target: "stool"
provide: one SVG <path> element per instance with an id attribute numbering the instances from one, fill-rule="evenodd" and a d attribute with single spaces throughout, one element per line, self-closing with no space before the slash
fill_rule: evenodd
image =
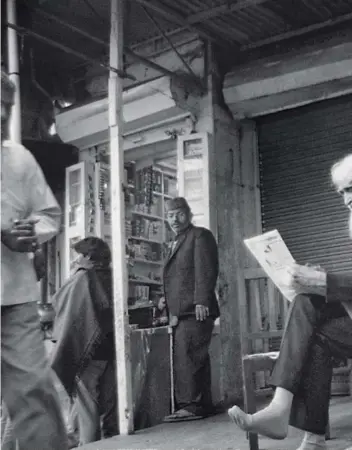
<path id="1" fill-rule="evenodd" d="M 244 408 L 246 413 L 253 414 L 256 412 L 256 405 L 255 386 L 253 378 L 253 374 L 260 371 L 272 371 L 275 363 L 279 356 L 279 352 L 267 352 L 269 353 L 264 353 L 245 355 L 242 359 L 243 389 L 244 393 Z M 249 441 L 249 446 L 250 450 L 259 450 L 258 434 L 252 433 L 248 433 L 247 437 Z M 326 432 L 326 439 L 330 439 L 330 426 L 328 425 Z"/>

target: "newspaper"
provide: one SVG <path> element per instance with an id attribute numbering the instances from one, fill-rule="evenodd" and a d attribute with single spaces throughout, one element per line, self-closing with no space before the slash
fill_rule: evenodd
<path id="1" fill-rule="evenodd" d="M 243 240 L 246 246 L 257 260 L 264 270 L 287 300 L 292 301 L 298 294 L 308 292 L 314 292 L 314 288 L 320 285 L 321 281 L 317 280 L 311 279 L 309 285 L 292 287 L 291 289 L 283 283 L 285 270 L 288 265 L 291 265 L 295 262 L 290 252 L 277 229 L 258 236 Z M 350 303 L 342 302 L 347 312 L 352 320 L 352 308 Z"/>
<path id="2" fill-rule="evenodd" d="M 297 290 L 288 288 L 282 281 L 285 269 L 288 265 L 292 265 L 295 261 L 277 229 L 258 236 L 244 240 L 245 244 L 257 260 L 264 270 L 287 300 L 292 301 L 297 294 Z"/>

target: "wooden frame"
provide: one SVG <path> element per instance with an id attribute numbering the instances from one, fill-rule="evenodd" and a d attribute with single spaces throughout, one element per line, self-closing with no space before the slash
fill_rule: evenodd
<path id="1" fill-rule="evenodd" d="M 85 237 L 90 234 L 95 234 L 95 224 L 96 216 L 94 196 L 94 168 L 93 164 L 86 162 L 81 162 L 66 168 L 65 191 L 65 217 L 64 222 L 65 226 L 64 235 L 64 247 L 63 280 L 67 279 L 70 274 L 70 255 L 72 243 Z M 77 176 L 75 180 L 74 176 L 75 172 Z"/>
<path id="2" fill-rule="evenodd" d="M 194 214 L 194 224 L 203 226 L 211 230 L 216 234 L 215 209 L 212 205 L 215 205 L 215 177 L 212 176 L 212 171 L 214 167 L 213 160 L 213 155 L 210 147 L 211 139 L 209 133 L 196 133 L 185 136 L 178 137 L 177 154 L 177 169 L 178 189 L 179 195 L 187 199 Z M 196 185 L 198 180 L 198 184 L 196 190 L 198 194 L 191 196 L 192 187 L 187 186 L 187 181 Z M 202 202 L 202 213 L 198 215 L 195 206 L 198 202 Z M 187 178 L 187 173 L 194 172 Z"/>

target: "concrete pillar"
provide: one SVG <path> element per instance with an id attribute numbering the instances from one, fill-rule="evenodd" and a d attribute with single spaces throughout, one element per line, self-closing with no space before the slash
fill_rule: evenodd
<path id="1" fill-rule="evenodd" d="M 211 147 L 209 151 L 213 153 L 214 164 L 210 170 L 210 182 L 214 184 L 214 196 L 211 200 L 211 207 L 210 216 L 215 219 L 220 261 L 218 289 L 221 313 L 220 324 L 220 332 L 217 358 L 211 362 L 220 366 L 216 373 L 219 378 L 221 401 L 227 405 L 239 400 L 242 396 L 241 347 L 240 320 L 240 299 L 243 294 L 243 282 L 241 262 L 243 255 L 243 230 L 241 207 L 241 163 L 240 132 L 239 123 L 235 122 L 223 101 L 222 92 L 222 79 L 213 50 L 210 46 L 208 56 L 209 67 L 207 72 L 208 94 L 202 98 L 197 131 L 208 131 L 211 135 Z"/>
<path id="2" fill-rule="evenodd" d="M 256 124 L 254 120 L 244 120 L 240 122 L 240 137 L 241 179 L 240 184 L 241 196 L 241 200 L 243 239 L 262 233 L 261 216 L 260 182 L 259 165 L 258 145 Z M 245 251 L 242 263 L 243 268 L 251 268 L 258 267 L 258 263 L 248 251 Z"/>

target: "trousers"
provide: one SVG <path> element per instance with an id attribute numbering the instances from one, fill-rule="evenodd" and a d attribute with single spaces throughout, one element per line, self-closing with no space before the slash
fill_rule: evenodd
<path id="1" fill-rule="evenodd" d="M 102 438 L 107 438 L 112 437 L 118 434 L 117 403 L 117 397 L 115 367 L 115 363 L 106 361 L 96 360 L 92 360 L 82 376 L 81 380 L 78 382 L 76 391 L 77 395 L 76 405 L 78 417 L 80 444 L 81 445 L 100 440 Z"/>
<path id="2" fill-rule="evenodd" d="M 52 375 L 48 364 L 38 316 L 37 306 L 35 302 L 1 307 L 1 379 L 2 397 L 7 409 L 13 429 L 14 435 L 18 442 L 20 450 L 67 450 L 68 446 L 66 431 L 59 403 L 59 399 L 53 383 Z"/>
<path id="3" fill-rule="evenodd" d="M 340 303 L 326 303 L 324 298 L 318 296 L 300 295 L 295 298 L 290 307 L 285 327 L 279 357 L 272 372 L 271 385 L 281 387 L 293 393 L 293 400 L 290 423 L 293 427 L 324 436 L 328 421 L 328 415 L 333 367 L 333 357 L 352 358 L 352 321 Z"/>
<path id="4" fill-rule="evenodd" d="M 209 352 L 209 347 L 211 340 L 214 323 L 213 319 L 209 318 L 202 322 L 192 317 L 180 320 L 174 331 L 174 371 L 175 393 L 175 402 L 178 409 L 185 409 L 194 414 L 202 414 L 210 412 L 212 408 L 211 381 L 211 370 Z"/>

